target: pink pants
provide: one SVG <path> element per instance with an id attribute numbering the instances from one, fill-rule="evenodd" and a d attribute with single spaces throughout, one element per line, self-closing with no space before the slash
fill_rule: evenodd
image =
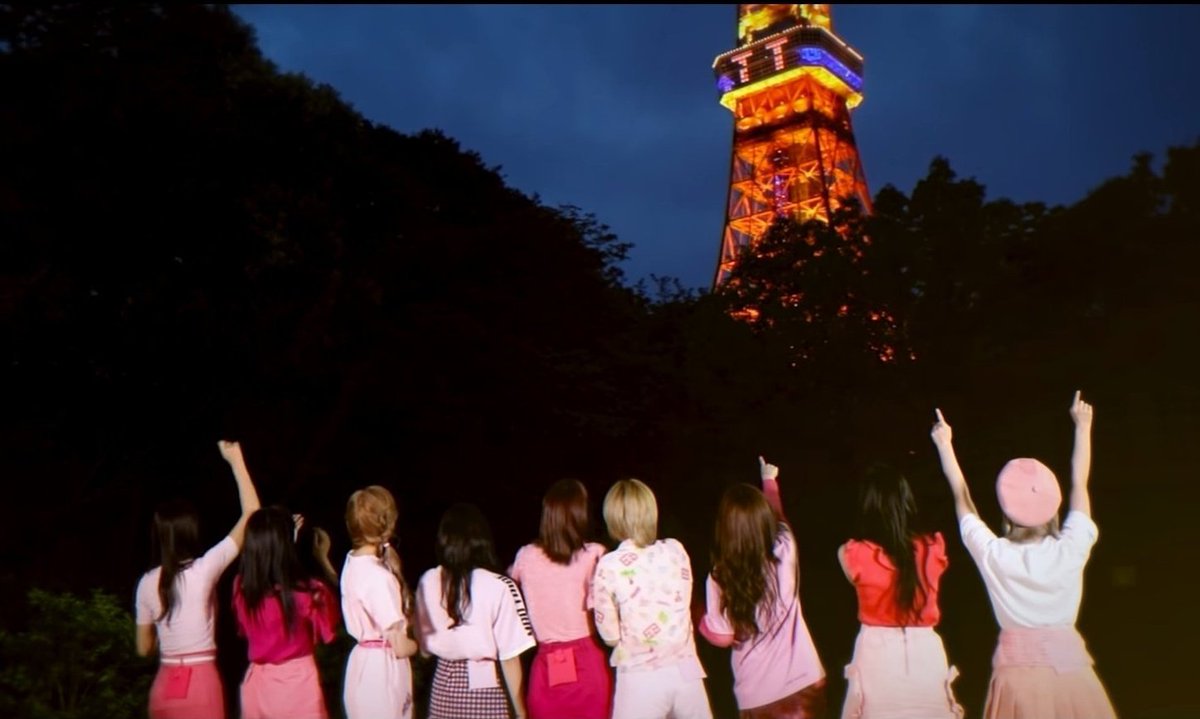
<path id="1" fill-rule="evenodd" d="M 310 654 L 277 664 L 250 663 L 241 686 L 241 699 L 242 719 L 324 719 L 328 717 L 314 656 Z"/>
<path id="2" fill-rule="evenodd" d="M 530 719 L 609 719 L 611 713 L 613 680 L 605 655 L 594 638 L 589 636 L 570 641 L 540 643 L 530 671 L 527 702 Z"/>
<path id="3" fill-rule="evenodd" d="M 148 712 L 150 719 L 225 719 L 226 715 L 222 683 L 214 657 L 195 663 L 186 664 L 170 663 L 165 658 L 158 671 L 150 691 Z"/>

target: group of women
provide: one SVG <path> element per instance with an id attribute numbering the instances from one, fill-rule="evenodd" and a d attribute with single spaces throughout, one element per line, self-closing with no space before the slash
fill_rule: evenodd
<path id="1" fill-rule="evenodd" d="M 704 608 L 692 616 L 692 559 L 679 541 L 658 537 L 656 497 L 647 485 L 633 478 L 614 483 L 603 500 L 603 518 L 615 549 L 588 540 L 588 496 L 581 482 L 561 480 L 545 494 L 538 540 L 520 548 L 507 571 L 500 571 L 487 519 L 474 504 L 456 504 L 441 517 L 436 544 L 437 566 L 424 573 L 414 591 L 406 584 L 394 546 L 397 505 L 389 490 L 374 485 L 353 493 L 346 506 L 346 526 L 352 546 L 339 576 L 328 560 L 329 537 L 318 530 L 313 548 L 322 570 L 305 573 L 294 543 L 301 521 L 280 507 L 262 508 L 237 443 L 220 443 L 238 484 L 243 515 L 225 539 L 201 554 L 195 514 L 182 505 L 165 505 L 155 516 L 159 565 L 143 576 L 137 588 L 137 647 L 143 655 L 157 650 L 161 664 L 149 697 L 151 718 L 224 718 L 223 690 L 214 660 L 215 582 L 241 552 L 241 566 L 233 587 L 233 610 L 250 662 L 239 691 L 243 718 L 327 717 L 313 652 L 315 643 L 332 641 L 341 622 L 355 641 L 345 669 L 343 700 L 348 719 L 409 719 L 415 714 L 410 658 L 418 653 L 436 658 L 426 715 L 431 719 L 707 719 L 712 715 L 694 634 L 731 651 L 735 699 L 743 719 L 826 717 L 825 672 L 800 607 L 799 549 L 779 496 L 778 468 L 760 459 L 762 487 L 734 484 L 720 498 Z M 954 453 L 951 430 L 939 411 L 931 435 L 954 498 L 962 540 L 983 577 L 1000 629 L 984 713 L 989 719 L 1041 718 L 1098 719 L 1116 716 L 1075 623 L 1081 599 L 1083 570 L 1097 537 L 1088 495 L 1092 409 L 1077 392 L 1070 412 L 1076 428 L 1068 515 L 1058 524 L 1062 494 L 1054 474 L 1037 459 L 1013 459 L 998 474 L 997 495 L 1006 520 L 999 537 L 980 520 Z M 860 627 L 847 677 L 842 719 L 963 717 L 952 687 L 956 675 L 937 632 L 939 582 L 948 565 L 944 537 L 915 531 L 913 493 L 903 476 L 878 466 L 864 477 L 859 532 L 838 549 L 837 559 L 857 595 Z M 520 657 L 536 647 L 528 678 Z"/>

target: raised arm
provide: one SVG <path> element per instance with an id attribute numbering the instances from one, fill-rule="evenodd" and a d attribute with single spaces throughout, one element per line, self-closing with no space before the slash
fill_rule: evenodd
<path id="1" fill-rule="evenodd" d="M 1075 425 L 1074 447 L 1072 457 L 1072 485 L 1069 503 L 1070 509 L 1091 517 L 1090 497 L 1088 487 L 1091 459 L 1091 431 L 1093 416 L 1093 407 L 1081 399 L 1081 391 L 1076 391 L 1070 413 Z"/>
<path id="2" fill-rule="evenodd" d="M 956 457 L 952 442 L 952 431 L 939 409 L 935 409 L 937 420 L 931 432 L 931 437 L 938 451 L 943 471 L 947 479 L 954 497 L 956 514 L 960 520 L 968 514 L 979 514 L 971 498 L 967 484 Z"/>
<path id="3" fill-rule="evenodd" d="M 777 519 L 782 522 L 787 522 L 783 511 L 777 477 L 780 470 L 777 466 L 767 463 L 762 456 L 759 456 L 760 472 L 762 483 L 762 490 Z"/>
<path id="4" fill-rule="evenodd" d="M 323 573 L 323 578 L 328 581 L 331 587 L 336 589 L 339 585 L 339 576 L 332 564 L 329 557 L 331 546 L 331 539 L 327 532 L 321 527 L 315 527 L 313 533 L 312 552 Z"/>
<path id="5" fill-rule="evenodd" d="M 237 483 L 242 513 L 238 521 L 228 534 L 240 549 L 243 545 L 245 528 L 249 516 L 260 508 L 260 501 L 243 456 L 239 442 L 223 440 L 217 443 L 222 456 L 230 466 Z"/>

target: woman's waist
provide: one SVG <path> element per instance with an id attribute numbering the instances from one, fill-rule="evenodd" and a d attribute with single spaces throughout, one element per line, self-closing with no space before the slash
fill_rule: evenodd
<path id="1" fill-rule="evenodd" d="M 1082 636 L 1072 624 L 1046 627 L 1010 627 L 1001 629 L 993 659 L 993 667 L 1018 666 L 1050 666 L 1062 671 L 1091 666 L 1093 661 Z"/>
<path id="2" fill-rule="evenodd" d="M 251 663 L 260 664 L 281 664 L 315 655 L 312 646 L 305 648 L 294 648 L 290 650 L 276 650 L 267 652 L 251 653 L 248 658 Z"/>
<path id="3" fill-rule="evenodd" d="M 186 652 L 165 652 L 160 655 L 159 659 L 161 664 L 169 666 L 178 666 L 209 663 L 215 661 L 217 656 L 215 647 L 210 649 Z"/>
<path id="4" fill-rule="evenodd" d="M 599 647 L 600 641 L 595 635 L 589 633 L 585 635 L 569 639 L 548 639 L 544 640 L 539 637 L 537 646 L 539 652 L 547 651 L 548 652 L 564 649 L 590 646 L 594 645 Z"/>

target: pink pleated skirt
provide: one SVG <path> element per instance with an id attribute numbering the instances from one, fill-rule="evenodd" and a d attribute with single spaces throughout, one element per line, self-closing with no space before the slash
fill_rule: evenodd
<path id="1" fill-rule="evenodd" d="M 613 678 L 604 652 L 593 637 L 589 636 L 570 641 L 540 643 L 530 671 L 527 700 L 530 719 L 608 719 L 611 714 L 612 704 Z"/>
<path id="2" fill-rule="evenodd" d="M 150 719 L 226 719 L 223 687 L 214 656 L 194 663 L 175 663 L 166 658 L 161 663 L 150 690 L 148 712 Z"/>
<path id="3" fill-rule="evenodd" d="M 313 655 L 309 654 L 278 664 L 266 664 L 250 663 L 241 686 L 241 719 L 329 719 L 320 683 L 318 671 Z"/>
<path id="4" fill-rule="evenodd" d="M 993 661 L 993 670 L 984 710 L 984 719 L 1023 719 L 1029 717 L 1051 717 L 1055 719 L 1115 719 L 1116 713 L 1108 696 L 1093 667 L 1093 662 L 1082 638 L 1074 627 L 1002 629 Z"/>
<path id="5" fill-rule="evenodd" d="M 853 659 L 844 672 L 849 684 L 841 719 L 960 719 L 965 715 L 953 692 L 952 684 L 958 674 L 957 669 L 949 665 L 941 638 L 932 627 L 882 627 L 863 625 L 856 640 Z"/>

